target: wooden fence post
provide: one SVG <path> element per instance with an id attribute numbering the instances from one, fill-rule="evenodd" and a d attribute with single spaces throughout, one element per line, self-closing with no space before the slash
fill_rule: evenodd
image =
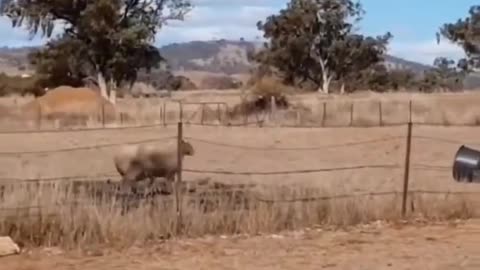
<path id="1" fill-rule="evenodd" d="M 327 108 L 327 103 L 325 102 L 323 102 L 323 107 L 322 122 L 322 127 L 326 126 L 325 125 L 326 120 Z"/>
<path id="2" fill-rule="evenodd" d="M 163 102 L 163 116 L 162 114 L 163 118 L 163 125 L 166 126 L 167 126 L 166 119 L 167 115 L 166 106 L 166 102 Z"/>
<path id="3" fill-rule="evenodd" d="M 202 102 L 201 111 L 201 125 L 204 125 L 204 120 L 205 114 L 204 116 L 205 112 L 205 106 L 207 106 L 203 103 Z"/>
<path id="4" fill-rule="evenodd" d="M 379 104 L 379 126 L 383 126 L 383 122 L 382 107 L 382 103 L 380 99 Z"/>
<path id="5" fill-rule="evenodd" d="M 163 107 L 161 103 L 159 105 L 159 124 L 163 123 L 162 122 L 163 116 Z"/>
<path id="6" fill-rule="evenodd" d="M 106 104 L 102 103 L 102 127 L 105 128 L 105 122 L 106 124 L 105 117 L 105 105 Z"/>
<path id="7" fill-rule="evenodd" d="M 351 105 L 350 116 L 350 126 L 354 126 L 354 104 L 356 104 L 352 101 Z"/>
<path id="8" fill-rule="evenodd" d="M 175 183 L 175 193 L 176 215 L 176 233 L 179 234 L 181 229 L 182 223 L 182 213 L 180 193 L 181 188 L 182 176 L 182 160 L 183 162 L 182 155 L 183 130 L 183 124 L 180 120 L 178 123 L 177 150 L 177 167 L 178 165 L 177 175 Z"/>
<path id="9" fill-rule="evenodd" d="M 409 183 L 410 163 L 411 149 L 412 127 L 412 123 L 413 122 L 409 121 L 407 127 L 406 149 L 405 160 L 404 175 L 402 203 L 402 217 L 405 217 L 406 213 L 406 209 L 408 193 Z"/>
<path id="10" fill-rule="evenodd" d="M 270 104 L 271 108 L 270 113 L 270 121 L 276 125 L 276 100 L 275 96 L 271 96 Z"/>

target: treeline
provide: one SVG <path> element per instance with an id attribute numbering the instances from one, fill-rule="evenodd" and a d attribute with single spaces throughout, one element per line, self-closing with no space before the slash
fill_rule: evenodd
<path id="1" fill-rule="evenodd" d="M 290 0 L 287 7 L 257 23 L 257 27 L 268 41 L 260 51 L 249 51 L 249 59 L 255 63 L 252 81 L 267 76 L 273 76 L 285 84 L 297 88 L 328 93 L 333 91 L 346 92 L 369 89 L 376 91 L 399 90 L 409 89 L 428 92 L 461 90 L 464 77 L 478 66 L 478 48 L 477 43 L 479 33 L 480 7 L 472 7 L 466 18 L 440 27 L 437 35 L 462 46 L 468 57 L 457 62 L 446 58 L 436 58 L 433 68 L 419 75 L 407 70 L 389 70 L 383 63 L 387 47 L 393 36 L 390 32 L 374 37 L 362 34 L 355 30 L 365 13 L 360 3 L 349 0 Z M 95 81 L 105 96 L 115 89 L 130 89 L 135 82 L 145 77 L 151 70 L 162 71 L 167 79 L 156 83 L 155 88 L 176 90 L 185 88 L 183 84 L 190 84 L 185 78 L 176 78 L 158 48 L 154 46 L 155 38 L 165 22 L 183 19 L 193 8 L 189 0 L 111 0 L 107 1 L 73 0 L 43 0 L 33 1 L 4 0 L 0 6 L 1 15 L 7 16 L 12 22 L 13 27 L 25 26 L 31 33 L 52 37 L 54 27 L 61 21 L 65 25 L 60 35 L 51 39 L 45 46 L 29 55 L 29 61 L 35 68 L 36 74 L 33 89 L 51 88 L 60 85 L 82 85 L 86 79 Z M 0 77 L 0 85 L 11 85 L 12 78 Z M 24 93 L 25 89 L 17 91 Z"/>

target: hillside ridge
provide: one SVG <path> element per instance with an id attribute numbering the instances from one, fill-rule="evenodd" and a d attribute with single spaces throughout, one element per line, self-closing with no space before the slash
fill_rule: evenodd
<path id="1" fill-rule="evenodd" d="M 235 74 L 248 73 L 253 64 L 247 58 L 248 51 L 261 49 L 262 43 L 242 40 L 231 40 L 219 39 L 221 40 L 199 41 L 194 41 L 179 43 L 172 43 L 159 48 L 162 55 L 166 58 L 171 69 L 175 71 L 202 71 L 216 73 Z M 27 57 L 28 52 L 39 47 L 20 47 L 16 48 L 0 47 L 0 72 L 13 73 L 22 73 L 29 68 Z M 416 73 L 421 73 L 425 70 L 432 67 L 424 64 L 406 60 L 392 55 L 385 55 L 385 63 L 388 69 L 409 69 Z"/>

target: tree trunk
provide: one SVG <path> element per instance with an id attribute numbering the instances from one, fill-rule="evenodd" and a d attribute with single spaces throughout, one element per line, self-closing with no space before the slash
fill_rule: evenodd
<path id="1" fill-rule="evenodd" d="M 97 71 L 97 82 L 100 89 L 100 93 L 102 97 L 108 100 L 109 100 L 108 93 L 107 84 L 105 80 L 105 78 L 102 73 L 103 72 Z"/>
<path id="2" fill-rule="evenodd" d="M 342 96 L 345 92 L 345 84 L 343 81 L 341 85 L 340 94 L 342 94 Z"/>
<path id="3" fill-rule="evenodd" d="M 108 100 L 113 104 L 116 104 L 116 99 L 117 89 L 118 87 L 116 83 L 114 83 L 113 79 L 110 80 L 109 89 L 109 96 Z"/>
<path id="4" fill-rule="evenodd" d="M 318 90 L 326 94 L 329 94 L 329 88 L 332 77 L 330 76 L 324 76 L 321 89 Z"/>
<path id="5" fill-rule="evenodd" d="M 319 59 L 319 62 L 321 66 L 322 72 L 322 87 L 318 89 L 318 92 L 321 92 L 320 91 L 326 94 L 329 94 L 329 87 L 332 77 L 329 73 L 329 71 L 327 67 L 328 59 L 327 60 Z"/>

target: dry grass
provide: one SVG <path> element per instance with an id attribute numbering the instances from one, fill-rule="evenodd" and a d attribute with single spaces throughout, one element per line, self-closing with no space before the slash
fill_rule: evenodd
<path id="1" fill-rule="evenodd" d="M 199 202 L 183 202 L 185 226 L 179 236 L 190 237 L 211 234 L 247 233 L 254 234 L 287 230 L 319 225 L 347 226 L 380 219 L 393 220 L 399 219 L 400 196 L 396 195 L 289 203 L 281 202 L 268 203 L 259 201 L 258 197 L 283 201 L 294 198 L 330 196 L 374 191 L 381 192 L 401 189 L 403 173 L 400 169 L 390 169 L 326 172 L 292 175 L 254 175 L 248 176 L 208 174 L 204 176 L 226 183 L 251 182 L 269 185 L 246 199 L 239 209 L 231 212 L 232 198 L 221 196 L 219 205 L 211 212 L 205 213 Z M 334 129 L 282 128 L 197 127 L 186 125 L 185 136 L 217 143 L 267 148 L 271 147 L 312 148 L 306 151 L 253 151 L 217 146 L 197 141 L 192 141 L 199 154 L 185 161 L 185 167 L 208 170 L 247 171 L 276 171 L 309 169 L 366 164 L 404 164 L 404 139 L 338 148 L 320 148 L 326 145 L 348 143 L 406 134 L 404 127 Z M 100 244 L 122 247 L 170 236 L 175 233 L 175 212 L 172 203 L 159 202 L 154 206 L 145 204 L 123 216 L 117 202 L 113 199 L 92 205 L 90 196 L 86 194 L 75 194 L 67 187 L 43 187 L 39 190 L 17 185 L 7 192 L 0 202 L 0 208 L 14 208 L 41 204 L 45 207 L 36 210 L 4 211 L 8 218 L 0 220 L 0 234 L 7 234 L 28 245 L 61 245 L 67 247 Z M 283 112 L 285 117 L 275 118 L 287 124 L 293 122 L 308 125 L 319 125 L 324 118 L 327 125 L 350 125 L 352 100 L 354 104 L 353 122 L 360 125 L 379 125 L 379 103 L 382 102 L 382 120 L 384 124 L 404 122 L 408 120 L 408 100 L 414 99 L 413 120 L 442 123 L 474 123 L 480 114 L 478 107 L 471 105 L 479 101 L 479 94 L 435 95 L 404 94 L 378 95 L 361 93 L 351 96 L 326 98 L 310 94 L 292 96 L 291 100 L 303 109 L 300 116 Z M 84 175 L 92 179 L 99 174 L 111 174 L 114 170 L 112 160 L 113 147 L 66 152 L 0 156 L 0 178 L 41 178 Z M 4 151 L 39 151 L 104 144 L 129 142 L 177 135 L 175 128 L 170 126 L 135 129 L 80 132 L 29 134 L 0 134 L 0 148 Z M 424 195 L 416 194 L 408 204 L 415 216 L 420 215 L 432 219 L 466 218 L 478 215 L 475 210 L 478 201 L 474 195 Z M 118 107 L 133 119 L 126 125 L 156 123 L 161 121 L 160 105 L 167 101 L 167 121 L 173 122 L 178 120 L 179 111 L 176 103 L 162 99 L 120 99 Z M 412 164 L 449 166 L 459 145 L 429 140 L 413 139 Z M 451 178 L 450 171 L 430 171 L 416 168 L 411 171 L 411 188 L 441 191 L 480 191 L 480 186 L 456 184 Z M 479 128 L 415 127 L 413 136 L 436 137 L 474 144 L 480 135 Z M 223 102 L 231 107 L 241 101 L 238 91 L 202 92 L 177 92 L 174 98 L 192 102 L 211 101 Z M 183 111 L 186 118 L 197 112 L 192 121 L 199 121 L 199 106 L 186 104 Z M 217 108 L 212 107 L 206 121 L 215 122 Z M 190 181 L 199 175 L 184 173 L 184 180 Z M 323 117 L 323 101 L 327 102 L 327 115 Z M 82 204 L 65 203 L 82 200 Z M 49 128 L 46 122 L 41 128 Z M 12 127 L 2 126 L 4 130 Z M 0 104 L 9 104 L 4 100 Z"/>
<path id="2" fill-rule="evenodd" d="M 267 270 L 281 269 L 290 270 L 301 268 L 307 270 L 327 269 L 332 270 L 357 269 L 387 269 L 394 270 L 417 269 L 478 269 L 478 240 L 480 224 L 479 220 L 457 221 L 426 223 L 421 220 L 410 224 L 377 222 L 340 230 L 330 230 L 326 228 L 314 228 L 267 235 L 250 236 L 240 235 L 231 237 L 204 237 L 196 239 L 184 239 L 177 241 L 165 241 L 160 244 L 150 245 L 137 245 L 125 250 L 113 250 L 94 247 L 85 252 L 64 252 L 57 248 L 43 248 L 31 250 L 21 255 L 2 258 L 2 268 L 7 269 L 30 270 L 69 269 L 96 270 L 141 269 L 161 269 L 167 266 L 172 269 L 184 270 L 195 269 L 236 269 Z"/>
<path id="3" fill-rule="evenodd" d="M 349 198 L 338 200 L 319 200 L 307 202 L 285 202 L 285 200 L 326 196 L 328 191 L 309 188 L 279 188 L 266 192 L 251 193 L 245 196 L 241 202 L 228 197 L 218 195 L 209 197 L 209 200 L 218 202 L 216 206 L 206 213 L 204 201 L 197 197 L 184 197 L 182 205 L 183 213 L 181 230 L 177 232 L 176 213 L 172 198 L 154 199 L 153 203 L 142 202 L 138 207 L 122 215 L 121 201 L 112 197 L 96 202 L 90 193 L 74 193 L 72 187 L 64 184 L 39 186 L 15 185 L 7 189 L 0 203 L 0 207 L 3 211 L 0 226 L 0 235 L 9 235 L 21 244 L 29 246 L 61 246 L 65 248 L 86 248 L 90 246 L 107 245 L 111 247 L 122 248 L 167 238 L 171 236 L 184 237 L 196 237 L 208 235 L 239 234 L 252 235 L 298 229 L 315 226 L 329 226 L 342 227 L 379 220 L 398 221 L 400 196 L 366 197 Z M 436 219 L 449 219 L 468 218 L 473 215 L 473 210 L 462 197 L 453 197 L 447 200 L 429 197 L 422 199 L 423 206 L 430 205 L 416 210 L 415 215 L 425 216 Z M 269 197 L 270 202 L 259 201 L 260 197 L 264 198 Z"/>
<path id="4" fill-rule="evenodd" d="M 268 233 L 314 226 L 346 226 L 378 220 L 396 220 L 400 218 L 401 195 L 367 196 L 329 200 L 318 200 L 298 202 L 284 202 L 290 200 L 371 192 L 385 192 L 402 189 L 402 167 L 397 170 L 387 169 L 371 169 L 354 171 L 322 172 L 310 174 L 272 175 L 254 175 L 250 176 L 205 174 L 212 180 L 229 184 L 248 182 L 263 185 L 255 189 L 256 193 L 248 193 L 240 203 L 230 195 L 211 198 L 218 201 L 217 206 L 205 213 L 203 204 L 190 195 L 182 204 L 185 225 L 179 237 L 193 237 L 211 234 L 251 234 Z M 0 203 L 0 208 L 14 208 L 1 213 L 0 234 L 6 234 L 27 245 L 59 245 L 70 248 L 104 245 L 115 247 L 127 247 L 134 243 L 140 244 L 175 235 L 175 210 L 172 200 L 158 199 L 155 206 L 144 203 L 122 217 L 120 202 L 113 198 L 93 205 L 91 195 L 73 193 L 71 186 L 59 185 L 38 187 L 15 185 L 5 191 Z M 313 148 L 306 151 L 261 151 L 218 146 L 192 141 L 199 154 L 185 160 L 184 167 L 206 170 L 247 171 L 277 171 L 309 169 L 366 164 L 403 164 L 403 139 L 339 148 L 314 148 L 323 145 L 339 144 L 404 134 L 404 128 L 304 129 L 289 129 L 194 127 L 185 126 L 185 136 L 208 140 L 217 143 L 262 147 Z M 112 157 L 113 147 L 65 152 L 1 156 L 0 177 L 39 178 L 85 175 L 93 181 L 96 175 L 114 172 Z M 175 136 L 174 127 L 158 128 L 124 130 L 104 130 L 85 132 L 26 134 L 3 134 L 0 143 L 1 151 L 38 151 Z M 408 203 L 409 211 L 414 210 L 413 215 L 426 217 L 432 220 L 477 217 L 475 195 L 427 195 L 415 194 Z M 443 191 L 480 191 L 480 186 L 456 184 L 451 178 L 450 171 L 417 170 L 411 171 L 410 188 Z M 425 140 L 414 140 L 412 152 L 412 164 L 449 165 L 458 145 Z M 414 130 L 414 135 L 443 137 L 469 141 L 478 136 L 479 128 L 434 128 L 422 127 Z M 184 172 L 184 181 L 190 182 L 199 178 L 198 174 Z M 43 205 L 41 209 L 15 210 L 19 207 Z"/>
<path id="5" fill-rule="evenodd" d="M 100 119 L 92 119 L 87 122 L 86 127 L 145 125 L 163 123 L 164 119 L 168 123 L 176 123 L 180 118 L 180 107 L 177 101 L 193 103 L 204 102 L 220 102 L 220 105 L 206 105 L 206 112 L 203 116 L 203 124 L 242 124 L 246 122 L 254 125 L 259 119 L 269 120 L 274 118 L 274 125 L 333 126 L 373 126 L 403 123 L 407 122 L 409 118 L 409 102 L 413 99 L 412 113 L 411 117 L 414 122 L 441 124 L 478 124 L 480 120 L 480 109 L 474 105 L 480 101 L 480 94 L 473 92 L 451 94 L 447 93 L 439 94 L 397 93 L 377 94 L 369 92 L 361 92 L 349 95 L 331 95 L 327 96 L 309 93 L 299 94 L 287 94 L 288 100 L 293 106 L 287 110 L 278 110 L 276 114 L 271 117 L 267 114 L 252 114 L 247 117 L 229 114 L 236 105 L 243 103 L 243 95 L 241 90 L 223 90 L 219 91 L 209 90 L 175 92 L 171 98 L 119 98 L 116 108 L 116 120 L 112 123 L 104 124 Z M 0 130 L 50 129 L 61 127 L 60 123 L 43 119 L 39 124 L 37 120 L 26 123 L 21 123 L 8 117 L 0 117 Z M 202 120 L 201 106 L 197 104 L 184 104 L 183 109 L 183 120 L 199 124 Z M 0 99 L 0 105 L 16 109 L 32 98 L 8 97 Z M 271 83 L 262 83 L 260 88 L 264 93 L 276 93 L 280 88 Z"/>

